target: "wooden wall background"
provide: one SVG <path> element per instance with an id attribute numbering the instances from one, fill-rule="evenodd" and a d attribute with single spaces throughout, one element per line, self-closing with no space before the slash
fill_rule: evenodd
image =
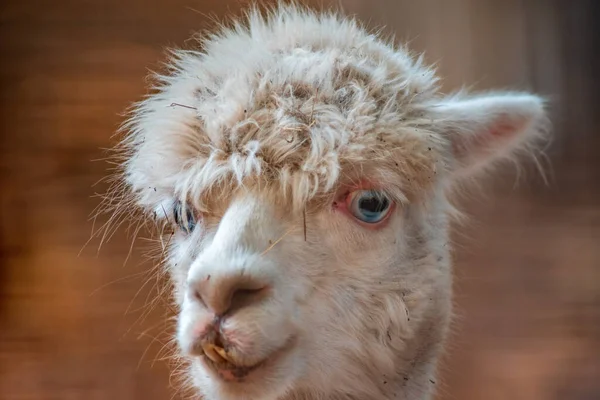
<path id="1" fill-rule="evenodd" d="M 80 252 L 91 232 L 90 214 L 99 201 L 91 195 L 106 188 L 103 184 L 92 187 L 106 172 L 107 164 L 91 161 L 101 157 L 121 119 L 119 113 L 145 93 L 146 68 L 158 68 L 165 46 L 182 44 L 192 32 L 207 26 L 209 13 L 219 17 L 238 10 L 245 1 L 205 0 L 25 0 L 4 0 L 0 6 L 0 396 L 8 400 L 45 399 L 168 399 L 179 395 L 170 383 L 168 363 L 160 359 L 167 308 L 160 302 L 147 317 L 140 308 L 163 286 L 152 280 L 144 287 L 144 241 L 139 239 L 125 267 L 131 241 L 123 229 L 97 253 L 97 240 Z M 588 400 L 600 398 L 600 184 L 599 137 L 599 7 L 594 0 L 339 0 L 347 11 L 358 14 L 373 26 L 386 25 L 401 38 L 411 40 L 414 50 L 427 50 L 427 60 L 439 63 L 448 90 L 467 83 L 480 90 L 498 86 L 537 90 L 551 99 L 556 138 L 548 152 L 552 167 L 548 186 L 533 172 L 517 181 L 515 172 L 506 170 L 487 187 L 487 196 L 463 202 L 475 219 L 457 236 L 456 287 L 459 316 L 440 384 L 440 399 Z"/>

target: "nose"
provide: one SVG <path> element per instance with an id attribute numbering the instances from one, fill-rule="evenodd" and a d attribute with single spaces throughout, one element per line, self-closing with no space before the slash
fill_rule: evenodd
<path id="1" fill-rule="evenodd" d="M 258 278 L 247 275 L 237 275 L 214 276 L 206 275 L 205 277 L 189 282 L 189 290 L 194 300 L 200 302 L 217 316 L 221 316 L 227 313 L 230 313 L 242 308 L 250 306 L 259 302 L 268 296 L 269 286 L 267 282 Z"/>

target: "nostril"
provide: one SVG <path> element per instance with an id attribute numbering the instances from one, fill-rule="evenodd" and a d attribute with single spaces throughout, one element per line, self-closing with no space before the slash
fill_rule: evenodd
<path id="1" fill-rule="evenodd" d="M 240 287 L 234 290 L 232 293 L 230 309 L 235 309 L 244 307 L 259 302 L 266 296 L 269 289 L 266 285 L 264 286 L 244 287 Z"/>
<path id="2" fill-rule="evenodd" d="M 269 291 L 269 287 L 266 282 L 254 279 L 250 277 L 228 276 L 220 276 L 209 279 L 193 280 L 189 282 L 188 295 L 191 300 L 216 315 L 223 315 L 234 311 L 240 308 L 248 306 L 263 299 Z"/>
<path id="3" fill-rule="evenodd" d="M 192 289 L 192 294 L 193 298 L 199 302 L 202 305 L 206 307 L 206 304 L 199 289 Z"/>
<path id="4" fill-rule="evenodd" d="M 261 288 L 257 289 L 237 289 L 233 294 L 234 299 L 236 297 L 242 299 L 247 298 L 261 294 L 267 288 Z"/>

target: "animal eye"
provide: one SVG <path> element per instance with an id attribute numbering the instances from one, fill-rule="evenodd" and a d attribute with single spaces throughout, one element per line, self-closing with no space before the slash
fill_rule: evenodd
<path id="1" fill-rule="evenodd" d="M 191 207 L 186 204 L 185 208 L 179 200 L 174 205 L 173 214 L 175 222 L 179 227 L 183 231 L 187 233 L 191 233 L 195 227 L 196 223 L 196 219 L 193 212 Z"/>
<path id="2" fill-rule="evenodd" d="M 356 191 L 349 194 L 347 202 L 347 206 L 350 213 L 356 218 L 365 223 L 374 224 L 382 221 L 388 214 L 391 208 L 392 203 L 386 195 L 378 191 L 372 190 L 364 190 L 360 191 Z"/>

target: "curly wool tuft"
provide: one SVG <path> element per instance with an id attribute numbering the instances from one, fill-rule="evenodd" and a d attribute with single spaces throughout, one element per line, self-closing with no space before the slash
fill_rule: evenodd
<path id="1" fill-rule="evenodd" d="M 156 210 L 162 191 L 175 192 L 178 197 L 192 200 L 198 209 L 206 210 L 215 190 L 228 192 L 241 185 L 260 185 L 271 188 L 297 210 L 304 208 L 310 200 L 333 193 L 343 177 L 352 177 L 354 171 L 377 168 L 372 172 L 396 200 L 407 202 L 428 186 L 433 175 L 445 170 L 449 162 L 443 158 L 447 144 L 428 111 L 438 89 L 434 71 L 413 60 L 408 52 L 394 48 L 370 34 L 355 21 L 332 14 L 318 14 L 292 6 L 283 6 L 265 18 L 255 8 L 248 13 L 245 26 L 238 22 L 202 41 L 202 51 L 174 51 L 168 75 L 158 77 L 157 92 L 134 107 L 131 118 L 122 128 L 130 133 L 121 145 L 126 155 L 125 178 L 135 194 L 137 204 Z"/>

